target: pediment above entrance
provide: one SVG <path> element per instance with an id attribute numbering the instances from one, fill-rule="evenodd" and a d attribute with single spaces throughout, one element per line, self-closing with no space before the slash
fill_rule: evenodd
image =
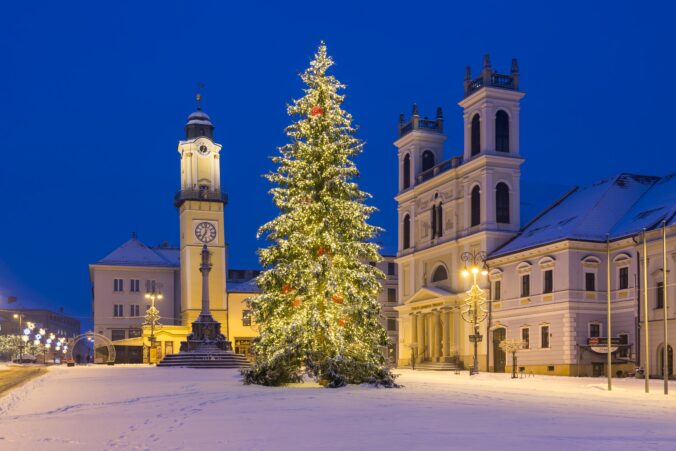
<path id="1" fill-rule="evenodd" d="M 409 305 L 428 302 L 431 301 L 440 300 L 440 298 L 445 298 L 450 297 L 455 295 L 455 293 L 440 288 L 434 287 L 424 287 L 419 289 L 416 293 L 404 302 L 404 305 Z"/>

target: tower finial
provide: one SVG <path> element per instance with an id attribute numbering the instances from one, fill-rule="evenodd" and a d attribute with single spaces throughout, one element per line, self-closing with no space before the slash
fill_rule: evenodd
<path id="1" fill-rule="evenodd" d="M 418 114 L 418 107 L 416 103 L 414 103 L 412 109 L 412 115 L 417 116 Z"/>
<path id="2" fill-rule="evenodd" d="M 200 90 L 201 91 L 205 86 L 205 84 L 201 82 L 199 82 L 198 85 L 198 91 L 196 95 L 197 106 L 197 110 L 200 111 L 201 109 L 201 98 L 202 98 Z"/>
<path id="3" fill-rule="evenodd" d="M 491 67 L 490 58 L 490 56 L 487 52 L 484 56 L 484 58 L 483 65 L 485 69 Z"/>

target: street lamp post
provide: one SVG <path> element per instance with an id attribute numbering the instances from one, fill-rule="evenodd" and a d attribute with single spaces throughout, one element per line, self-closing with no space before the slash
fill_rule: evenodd
<path id="1" fill-rule="evenodd" d="M 154 336 L 155 327 L 159 325 L 159 312 L 155 306 L 155 300 L 159 300 L 163 299 L 162 293 L 153 289 L 153 291 L 145 294 L 145 298 L 151 300 L 151 305 L 146 314 L 145 318 L 144 325 L 149 325 L 151 332 L 149 337 L 150 345 L 148 353 L 148 363 L 151 364 L 153 363 L 152 354 L 152 350 L 155 349 L 155 334 Z"/>
<path id="2" fill-rule="evenodd" d="M 480 252 L 466 252 L 462 254 L 461 258 L 465 265 L 465 267 L 462 272 L 463 277 L 468 277 L 471 273 L 473 277 L 473 284 L 469 291 L 467 291 L 467 297 L 461 308 L 461 317 L 466 322 L 472 324 L 473 328 L 473 334 L 469 336 L 470 342 L 473 343 L 474 350 L 473 359 L 473 365 L 470 371 L 470 375 L 474 375 L 479 373 L 478 366 L 478 343 L 482 341 L 482 336 L 479 329 L 479 324 L 485 320 L 488 314 L 485 295 L 483 290 L 477 285 L 477 274 L 487 275 L 486 254 L 482 251 Z"/>
<path id="3" fill-rule="evenodd" d="M 14 313 L 13 317 L 19 320 L 19 331 L 22 332 L 23 330 L 23 314 L 24 313 L 20 312 L 18 313 Z M 23 339 L 22 342 L 19 347 L 19 362 L 22 362 L 23 354 Z"/>

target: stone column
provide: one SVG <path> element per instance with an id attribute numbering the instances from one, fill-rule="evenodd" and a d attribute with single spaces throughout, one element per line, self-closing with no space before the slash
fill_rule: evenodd
<path id="1" fill-rule="evenodd" d="M 411 333 L 410 342 L 411 344 L 416 343 L 417 343 L 418 332 L 417 331 L 417 318 L 415 314 L 411 314 L 410 316 L 411 322 Z M 412 350 L 412 354 L 411 358 L 413 356 L 413 352 Z M 416 349 L 416 353 L 418 352 Z"/>
<path id="2" fill-rule="evenodd" d="M 442 355 L 445 358 L 442 360 L 446 361 L 449 356 L 450 358 L 450 325 L 449 320 L 450 312 L 446 311 L 442 311 L 443 346 Z"/>
<path id="3" fill-rule="evenodd" d="M 429 340 L 430 342 L 430 360 L 435 361 L 437 352 L 437 344 L 436 340 L 437 332 L 436 315 L 436 311 L 429 314 L 430 328 Z"/>
<path id="4" fill-rule="evenodd" d="M 440 311 L 436 309 L 433 313 L 434 335 L 434 349 L 435 351 L 433 356 L 435 361 L 438 361 L 441 354 L 441 339 L 440 316 Z"/>
<path id="5" fill-rule="evenodd" d="M 424 337 L 424 319 L 422 314 L 419 313 L 415 315 L 417 326 L 417 340 L 419 349 L 418 354 L 418 362 L 421 362 L 423 358 L 423 354 L 425 342 Z"/>

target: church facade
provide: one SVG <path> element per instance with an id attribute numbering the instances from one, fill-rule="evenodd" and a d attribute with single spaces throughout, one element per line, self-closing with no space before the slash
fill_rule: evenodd
<path id="1" fill-rule="evenodd" d="M 676 252 L 676 176 L 652 177 L 625 173 L 571 190 L 524 226 L 519 225 L 520 181 L 519 108 L 523 94 L 519 89 L 519 69 L 514 59 L 509 74 L 496 73 L 486 55 L 481 73 L 475 78 L 467 68 L 463 100 L 464 140 L 463 154 L 443 159 L 443 115 L 438 108 L 435 120 L 420 116 L 416 105 L 408 122 L 401 116 L 396 143 L 399 164 L 398 227 L 399 301 L 399 365 L 445 366 L 471 366 L 473 350 L 473 327 L 462 319 L 461 310 L 470 284 L 461 275 L 464 253 L 485 256 L 486 276 L 480 276 L 478 283 L 488 296 L 487 319 L 480 324 L 479 369 L 499 372 L 512 371 L 512 365 L 499 344 L 506 339 L 520 340 L 525 348 L 518 353 L 518 370 L 528 373 L 585 376 L 605 374 L 608 348 L 601 345 L 610 341 L 614 372 L 630 373 L 642 365 L 646 351 L 651 358 L 650 374 L 662 373 L 664 342 L 657 327 L 663 316 L 660 303 L 665 289 L 672 306 L 676 303 L 674 282 L 665 281 L 663 273 L 672 278 Z M 649 344 L 640 339 L 646 327 L 639 237 L 644 228 L 649 243 L 648 302 Z M 658 256 L 661 224 L 666 227 L 668 263 L 666 273 Z M 611 331 L 608 335 L 606 295 L 610 291 L 612 311 Z M 668 321 L 671 337 L 676 331 L 676 309 L 671 308 Z M 673 356 L 666 363 L 673 375 Z"/>

